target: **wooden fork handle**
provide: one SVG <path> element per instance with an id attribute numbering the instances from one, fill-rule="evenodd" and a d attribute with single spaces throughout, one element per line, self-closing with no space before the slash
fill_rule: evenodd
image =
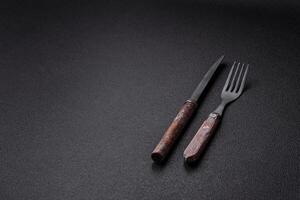
<path id="1" fill-rule="evenodd" d="M 153 161 L 158 162 L 162 162 L 166 157 L 169 153 L 174 145 L 181 135 L 184 129 L 188 123 L 191 118 L 197 107 L 197 103 L 195 101 L 187 100 L 182 107 L 167 130 L 165 132 L 163 136 L 151 155 Z"/>
<path id="2" fill-rule="evenodd" d="M 204 150 L 208 142 L 213 135 L 215 131 L 220 120 L 220 115 L 219 115 L 215 113 L 211 113 L 207 119 L 206 119 L 197 132 L 187 147 L 184 152 L 184 158 L 186 162 L 193 162 L 197 160 L 200 157 Z"/>

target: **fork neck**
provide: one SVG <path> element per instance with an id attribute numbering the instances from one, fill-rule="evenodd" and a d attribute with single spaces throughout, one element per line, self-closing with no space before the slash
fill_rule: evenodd
<path id="1" fill-rule="evenodd" d="M 226 106 L 226 104 L 229 102 L 224 101 L 223 100 L 213 113 L 215 113 L 219 115 L 220 116 L 222 116 L 222 114 Z"/>

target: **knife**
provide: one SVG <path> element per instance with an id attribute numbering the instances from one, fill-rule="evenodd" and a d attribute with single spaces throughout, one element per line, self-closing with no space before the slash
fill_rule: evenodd
<path id="1" fill-rule="evenodd" d="M 167 156 L 181 135 L 184 129 L 187 125 L 193 114 L 198 106 L 198 100 L 216 71 L 225 56 L 223 54 L 210 68 L 203 78 L 194 91 L 192 95 L 184 104 L 181 108 L 178 113 L 169 127 L 165 132 L 160 141 L 153 151 L 151 157 L 154 162 L 162 162 Z"/>

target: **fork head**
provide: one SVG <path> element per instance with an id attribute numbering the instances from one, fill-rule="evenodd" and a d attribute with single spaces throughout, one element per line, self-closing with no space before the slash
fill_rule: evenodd
<path id="1" fill-rule="evenodd" d="M 234 63 L 232 66 L 227 79 L 223 88 L 221 95 L 222 101 L 224 101 L 224 103 L 228 103 L 235 100 L 242 94 L 244 87 L 248 70 L 249 64 L 243 64 L 235 62 Z"/>

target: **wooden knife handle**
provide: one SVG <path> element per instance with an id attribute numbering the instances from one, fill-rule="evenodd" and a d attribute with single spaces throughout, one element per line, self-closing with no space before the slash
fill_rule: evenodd
<path id="1" fill-rule="evenodd" d="M 164 134 L 160 141 L 154 150 L 151 155 L 153 161 L 158 162 L 162 162 L 166 157 L 178 139 L 181 135 L 185 127 L 188 123 L 197 107 L 197 103 L 195 101 L 187 100 L 184 104 L 171 124 Z"/>
<path id="2" fill-rule="evenodd" d="M 193 162 L 197 160 L 200 157 L 204 150 L 208 142 L 214 133 L 215 130 L 220 120 L 220 115 L 219 115 L 215 113 L 211 113 L 208 118 L 204 122 L 195 135 L 187 147 L 184 152 L 184 158 L 186 162 Z"/>

